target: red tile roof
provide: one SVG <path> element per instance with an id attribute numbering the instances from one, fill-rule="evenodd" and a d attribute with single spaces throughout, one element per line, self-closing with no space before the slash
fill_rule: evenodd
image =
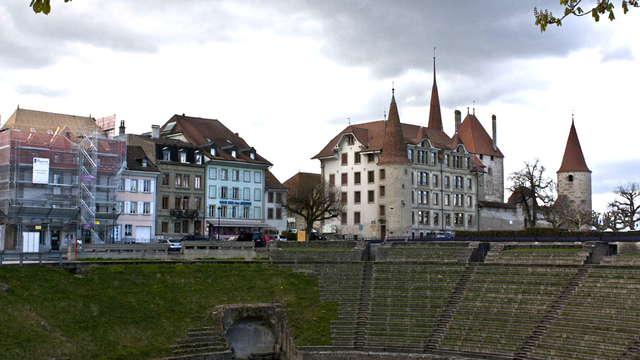
<path id="1" fill-rule="evenodd" d="M 495 152 L 493 148 L 493 141 L 474 114 L 468 114 L 458 129 L 458 133 L 467 150 L 471 153 L 494 156 L 502 158 L 504 157 L 499 148 Z"/>
<path id="2" fill-rule="evenodd" d="M 267 170 L 265 172 L 265 186 L 266 190 L 275 189 L 273 190 L 280 189 L 288 189 L 284 185 L 280 183 L 280 182 L 271 171 Z"/>
<path id="3" fill-rule="evenodd" d="M 394 95 L 393 94 L 389 110 L 389 117 L 387 121 L 383 143 L 383 150 L 378 164 L 401 163 L 409 163 L 406 144 L 403 133 L 402 126 L 400 122 L 398 111 Z"/>
<path id="4" fill-rule="evenodd" d="M 441 111 L 437 87 L 435 80 L 435 72 L 434 74 L 434 83 L 432 88 L 429 117 L 428 128 L 438 130 L 443 130 Z"/>
<path id="5" fill-rule="evenodd" d="M 272 165 L 270 162 L 256 153 L 255 159 L 252 159 L 249 154 L 252 149 L 238 133 L 234 133 L 225 126 L 218 120 L 187 116 L 183 115 L 175 115 L 160 128 L 161 136 L 170 136 L 174 134 L 181 134 L 189 142 L 197 146 L 205 147 L 213 142 L 217 150 L 215 156 L 208 152 L 206 156 L 213 159 L 235 161 L 267 165 Z M 222 149 L 232 145 L 236 147 L 236 156 L 235 158 L 228 152 Z"/>
<path id="6" fill-rule="evenodd" d="M 558 172 L 565 172 L 569 171 L 582 172 L 591 172 L 591 170 L 587 167 L 577 134 L 573 120 L 571 126 L 561 166 Z"/>

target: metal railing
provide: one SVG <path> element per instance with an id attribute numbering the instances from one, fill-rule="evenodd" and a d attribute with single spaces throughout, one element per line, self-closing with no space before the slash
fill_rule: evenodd
<path id="1" fill-rule="evenodd" d="M 48 263 L 61 265 L 63 260 L 63 252 L 39 253 L 11 252 L 4 252 L 0 251 L 0 267 L 6 265 L 12 265 L 16 264 L 21 266 L 29 264 L 36 264 L 41 265 L 44 263 Z"/>

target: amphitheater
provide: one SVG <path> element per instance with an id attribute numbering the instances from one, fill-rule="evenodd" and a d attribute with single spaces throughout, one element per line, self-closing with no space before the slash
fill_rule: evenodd
<path id="1" fill-rule="evenodd" d="M 348 242 L 287 243 L 271 244 L 268 250 L 271 261 L 283 268 L 318 278 L 321 301 L 339 302 L 339 317 L 331 322 L 331 345 L 310 347 L 285 345 L 281 339 L 278 354 L 254 356 L 249 358 L 326 359 L 614 359 L 640 359 L 640 271 L 640 255 L 618 255 L 623 252 L 638 253 L 637 243 L 585 242 L 492 242 L 470 241 L 428 242 L 397 241 L 380 243 Z M 206 359 L 231 358 L 228 351 L 191 358 Z M 189 356 L 177 350 L 176 355 Z"/>

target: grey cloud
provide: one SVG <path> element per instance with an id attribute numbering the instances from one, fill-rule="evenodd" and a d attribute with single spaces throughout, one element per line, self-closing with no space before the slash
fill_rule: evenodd
<path id="1" fill-rule="evenodd" d="M 54 89 L 46 87 L 38 86 L 30 84 L 20 84 L 13 87 L 19 95 L 39 95 L 51 98 L 58 98 L 63 97 L 70 92 L 66 89 Z"/>
<path id="2" fill-rule="evenodd" d="M 604 63 L 616 61 L 634 61 L 635 57 L 629 47 L 619 47 L 617 48 L 608 50 L 603 52 L 601 62 Z"/>
<path id="3" fill-rule="evenodd" d="M 632 182 L 640 182 L 640 160 L 636 159 L 618 160 L 611 158 L 607 162 L 590 165 L 590 169 L 592 170 L 592 192 L 595 194 L 611 193 L 617 185 L 623 185 Z"/>

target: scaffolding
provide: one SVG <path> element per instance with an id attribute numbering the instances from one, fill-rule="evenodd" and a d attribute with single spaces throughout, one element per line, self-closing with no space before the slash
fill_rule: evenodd
<path id="1" fill-rule="evenodd" d="M 48 249 L 55 250 L 65 246 L 80 235 L 85 236 L 80 231 L 90 225 L 91 241 L 105 242 L 108 233 L 97 224 L 104 219 L 117 218 L 115 197 L 119 175 L 125 167 L 126 145 L 122 140 L 99 138 L 95 132 L 92 136 L 83 136 L 78 145 L 67 136 L 46 133 L 28 132 L 12 129 L 0 130 L 0 226 L 0 250 L 21 250 L 27 237 L 35 235 L 41 251 Z"/>

